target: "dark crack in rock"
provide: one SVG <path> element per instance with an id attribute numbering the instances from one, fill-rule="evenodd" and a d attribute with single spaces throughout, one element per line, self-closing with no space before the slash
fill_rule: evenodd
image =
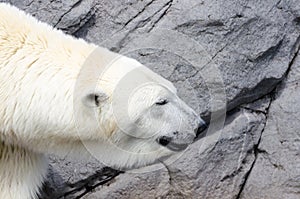
<path id="1" fill-rule="evenodd" d="M 287 78 L 277 89 L 275 95 L 275 100 L 273 101 L 268 114 L 268 118 L 266 126 L 262 136 L 261 141 L 258 147 L 258 154 L 256 164 L 255 164 L 242 192 L 240 198 L 270 198 L 275 199 L 284 198 L 295 199 L 300 197 L 300 161 L 299 157 L 300 153 L 300 132 L 299 134 L 300 125 L 299 121 L 300 115 L 299 93 L 300 89 L 299 82 L 300 84 L 300 57 L 298 56 L 294 62 Z"/>

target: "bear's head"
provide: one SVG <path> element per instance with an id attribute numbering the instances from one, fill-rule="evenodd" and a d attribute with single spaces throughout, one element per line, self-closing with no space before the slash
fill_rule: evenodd
<path id="1" fill-rule="evenodd" d="M 87 149 L 100 160 L 109 165 L 119 168 L 133 168 L 148 165 L 168 157 L 173 154 L 184 150 L 193 142 L 196 136 L 206 128 L 205 122 L 184 102 L 177 96 L 177 92 L 172 83 L 153 72 L 135 60 L 123 56 L 119 56 L 114 58 L 101 73 L 85 74 L 83 80 L 88 76 L 98 80 L 88 86 L 85 81 L 83 88 L 88 90 L 82 93 L 81 101 L 85 112 L 92 112 L 95 114 L 90 114 L 90 121 L 95 121 L 98 127 L 103 133 L 104 142 L 84 142 Z M 89 69 L 88 72 L 96 71 Z M 95 132 L 95 135 L 100 134 Z M 93 75 L 98 76 L 94 78 Z"/>

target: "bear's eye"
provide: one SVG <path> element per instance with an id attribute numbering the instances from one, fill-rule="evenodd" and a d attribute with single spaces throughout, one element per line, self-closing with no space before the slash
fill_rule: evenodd
<path id="1" fill-rule="evenodd" d="M 154 104 L 159 105 L 161 105 L 159 106 L 167 104 L 169 102 L 165 99 L 161 99 L 163 100 L 160 100 Z"/>

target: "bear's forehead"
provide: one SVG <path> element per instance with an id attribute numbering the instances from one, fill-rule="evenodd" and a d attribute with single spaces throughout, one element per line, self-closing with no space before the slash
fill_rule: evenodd
<path id="1" fill-rule="evenodd" d="M 166 92 L 170 91 L 176 94 L 176 89 L 171 82 L 158 75 L 137 61 L 127 57 L 122 56 L 109 65 L 107 67 L 103 73 L 100 78 L 100 83 L 109 93 L 113 92 L 116 88 L 120 87 L 126 90 L 127 88 L 130 93 L 134 90 L 141 88 L 153 90 L 152 92 Z"/>
<path id="2" fill-rule="evenodd" d="M 129 101 L 135 103 L 147 104 L 148 103 L 152 104 L 160 100 L 168 99 L 172 98 L 176 98 L 176 95 L 170 91 L 170 90 L 163 86 L 155 84 L 151 85 L 149 85 L 142 87 L 141 88 L 137 90 L 132 92 L 130 96 Z"/>

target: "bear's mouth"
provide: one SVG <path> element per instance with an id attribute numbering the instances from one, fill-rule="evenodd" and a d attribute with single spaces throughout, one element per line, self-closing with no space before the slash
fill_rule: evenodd
<path id="1" fill-rule="evenodd" d="M 186 149 L 190 143 L 180 143 L 172 142 L 173 139 L 171 137 L 165 136 L 163 136 L 161 137 L 156 140 L 159 145 L 160 143 L 160 145 L 165 147 L 172 151 L 177 152 L 182 151 Z"/>
<path id="2" fill-rule="evenodd" d="M 170 142 L 169 144 L 165 146 L 167 148 L 172 151 L 178 152 L 181 151 L 185 150 L 188 146 L 190 144 L 182 144 Z"/>

